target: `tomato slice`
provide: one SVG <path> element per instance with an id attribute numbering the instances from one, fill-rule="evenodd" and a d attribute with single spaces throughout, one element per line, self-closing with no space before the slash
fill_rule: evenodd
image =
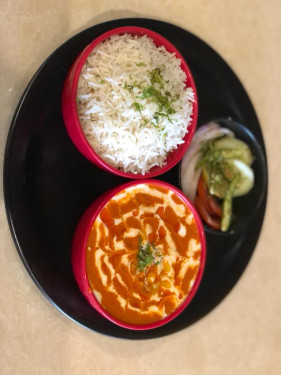
<path id="1" fill-rule="evenodd" d="M 205 223 L 212 228 L 216 230 L 219 230 L 221 225 L 220 224 L 220 219 L 212 218 L 210 214 L 209 214 L 200 197 L 196 195 L 195 200 L 195 205 L 198 211 L 200 216 Z"/>
<path id="2" fill-rule="evenodd" d="M 212 216 L 216 216 L 221 217 L 222 215 L 222 210 L 220 205 L 212 195 L 210 195 L 206 184 L 204 181 L 203 177 L 201 174 L 198 184 L 197 190 L 198 196 L 199 196 L 201 201 L 208 213 Z"/>
<path id="3" fill-rule="evenodd" d="M 198 182 L 197 191 L 199 197 L 207 212 L 211 214 L 212 212 L 211 208 L 209 204 L 209 199 L 208 201 L 209 193 L 207 187 L 203 179 L 202 173 L 201 175 Z"/>
<path id="4" fill-rule="evenodd" d="M 214 214 L 219 217 L 223 216 L 222 215 L 222 210 L 221 205 L 217 202 L 215 198 L 210 195 L 208 197 L 208 203 L 211 210 L 213 214 Z"/>

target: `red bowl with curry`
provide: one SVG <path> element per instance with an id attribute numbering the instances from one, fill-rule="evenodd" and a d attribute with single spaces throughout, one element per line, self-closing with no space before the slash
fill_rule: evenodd
<path id="1" fill-rule="evenodd" d="M 147 179 L 141 182 L 135 181 L 124 184 L 105 193 L 91 204 L 79 222 L 75 232 L 72 247 L 72 264 L 75 277 L 81 291 L 90 304 L 104 317 L 114 323 L 127 329 L 142 330 L 155 328 L 165 324 L 175 318 L 188 306 L 195 294 L 201 281 L 205 264 L 206 252 L 205 236 L 201 221 L 194 207 L 179 189 L 165 182 Z"/>

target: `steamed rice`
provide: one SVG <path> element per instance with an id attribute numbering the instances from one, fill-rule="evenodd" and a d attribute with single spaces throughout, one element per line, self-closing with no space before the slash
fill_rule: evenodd
<path id="1" fill-rule="evenodd" d="M 140 37 L 126 34 L 111 37 L 98 45 L 90 54 L 82 69 L 78 84 L 77 99 L 77 105 L 79 117 L 84 133 L 91 146 L 102 159 L 114 167 L 126 172 L 146 174 L 153 166 L 164 166 L 168 153 L 174 150 L 182 143 L 191 119 L 194 96 L 193 89 L 185 87 L 186 76 L 180 66 L 181 62 L 172 54 L 167 52 L 163 46 L 157 48 L 151 39 L 145 35 Z"/>

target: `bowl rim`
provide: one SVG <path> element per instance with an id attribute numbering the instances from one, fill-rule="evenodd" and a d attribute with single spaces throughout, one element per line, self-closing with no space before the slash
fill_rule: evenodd
<path id="1" fill-rule="evenodd" d="M 80 271 L 82 274 L 83 289 L 81 291 L 92 307 L 96 309 L 103 317 L 121 327 L 133 330 L 147 330 L 156 328 L 166 324 L 175 318 L 189 305 L 196 293 L 201 283 L 206 263 L 206 239 L 202 221 L 195 207 L 183 193 L 176 187 L 166 182 L 154 179 L 147 179 L 143 180 L 139 180 L 131 181 L 113 188 L 106 192 L 95 200 L 88 208 L 80 220 L 75 232 L 74 237 L 75 238 L 79 229 L 79 225 L 83 220 L 83 225 L 87 228 L 83 230 L 83 239 L 81 247 L 81 264 Z M 170 314 L 164 318 L 152 323 L 138 325 L 125 322 L 114 317 L 103 308 L 91 290 L 90 284 L 88 280 L 86 268 L 86 247 L 89 234 L 93 224 L 102 209 L 115 195 L 128 188 L 142 184 L 157 185 L 170 190 L 178 196 L 189 209 L 193 215 L 196 223 L 201 245 L 201 251 L 199 268 L 193 284 L 189 292 L 183 302 Z M 74 241 L 72 242 L 72 268 L 74 259 L 73 255 L 78 249 L 73 245 Z M 87 217 L 85 222 L 85 217 Z"/>
<path id="2" fill-rule="evenodd" d="M 64 106 L 64 101 L 69 101 L 70 103 L 66 112 L 70 111 L 75 125 L 76 130 L 84 147 L 90 161 L 98 163 L 100 167 L 114 174 L 124 177 L 134 179 L 142 179 L 156 177 L 168 171 L 181 160 L 191 142 L 197 126 L 198 116 L 198 95 L 194 79 L 190 69 L 185 59 L 175 46 L 167 39 L 160 34 L 152 30 L 137 26 L 124 26 L 112 29 L 102 34 L 96 38 L 82 50 L 73 63 L 69 71 L 64 84 L 62 105 L 63 113 L 63 117 L 66 117 Z M 134 174 L 130 172 L 125 172 L 118 169 L 105 162 L 91 146 L 84 133 L 78 116 L 76 100 L 78 83 L 81 71 L 89 55 L 97 45 L 112 36 L 126 33 L 136 35 L 146 35 L 158 46 L 162 45 L 171 53 L 175 53 L 175 56 L 181 60 L 181 67 L 186 75 L 186 82 L 192 89 L 194 94 L 193 109 L 190 122 L 187 129 L 188 129 L 183 139 L 184 143 L 180 145 L 170 153 L 176 152 L 181 145 L 181 148 L 177 155 L 172 161 L 161 167 L 157 166 L 151 168 L 148 172 L 143 175 L 140 173 Z M 70 79 L 72 80 L 70 87 L 67 91 L 66 87 Z M 70 99 L 65 99 L 67 95 Z M 69 93 L 66 95 L 66 91 Z"/>

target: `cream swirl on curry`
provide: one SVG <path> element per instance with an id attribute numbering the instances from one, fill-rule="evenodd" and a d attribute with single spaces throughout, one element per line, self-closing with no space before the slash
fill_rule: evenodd
<path id="1" fill-rule="evenodd" d="M 139 184 L 126 188 L 110 199 L 100 212 L 93 224 L 87 241 L 86 268 L 88 281 L 95 296 L 103 308 L 114 317 L 131 324 L 148 324 L 162 319 L 169 315 L 179 307 L 190 292 L 198 273 L 201 256 L 201 247 L 199 234 L 193 214 L 183 201 L 173 191 L 155 184 Z"/>

